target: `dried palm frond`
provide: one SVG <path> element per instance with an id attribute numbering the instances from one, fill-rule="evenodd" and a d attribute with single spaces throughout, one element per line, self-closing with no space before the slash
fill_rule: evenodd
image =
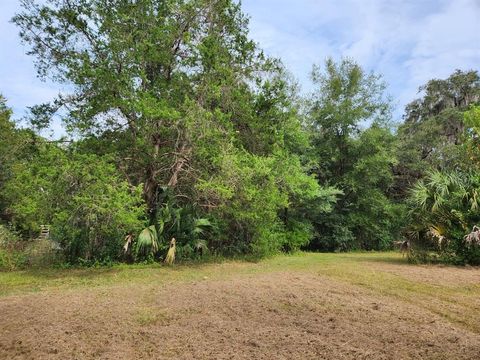
<path id="1" fill-rule="evenodd" d="M 194 250 L 198 255 L 202 256 L 208 252 L 208 248 L 207 243 L 205 240 L 198 240 L 194 242 Z"/>
<path id="2" fill-rule="evenodd" d="M 402 256 L 410 254 L 409 253 L 411 248 L 410 241 L 407 239 L 400 241 L 396 241 L 395 240 L 394 245 L 398 247 Z"/>
<path id="3" fill-rule="evenodd" d="M 175 238 L 172 238 L 170 242 L 170 246 L 164 261 L 166 263 L 169 265 L 171 265 L 174 263 L 175 259 L 176 246 L 176 242 Z"/>
<path id="4" fill-rule="evenodd" d="M 127 253 L 131 247 L 133 243 L 134 237 L 132 234 L 128 234 L 124 239 L 125 243 L 123 247 L 124 251 L 124 253 Z"/>
<path id="5" fill-rule="evenodd" d="M 471 233 L 467 234 L 464 238 L 465 244 L 469 247 L 473 245 L 480 245 L 480 229 L 479 227 L 475 225 L 473 228 Z"/>
<path id="6" fill-rule="evenodd" d="M 439 226 L 431 226 L 428 231 L 427 234 L 428 236 L 437 241 L 438 246 L 441 247 L 448 242 L 448 240 L 444 235 L 444 230 Z"/>

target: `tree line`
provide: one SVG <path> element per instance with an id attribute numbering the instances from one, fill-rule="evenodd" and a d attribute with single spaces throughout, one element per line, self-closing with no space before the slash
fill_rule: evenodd
<path id="1" fill-rule="evenodd" d="M 53 79 L 66 89 L 51 102 L 30 107 L 27 128 L 18 127 L 3 96 L 0 103 L 0 268 L 20 247 L 24 254 L 44 223 L 50 225 L 51 245 L 69 263 L 154 260 L 166 255 L 171 237 L 176 239 L 177 258 L 186 259 L 212 254 L 261 256 L 304 249 L 320 251 L 378 250 L 391 249 L 395 241 L 406 239 L 411 243 L 413 260 L 480 263 L 480 241 L 471 228 L 478 223 L 479 155 L 480 107 L 480 78 L 477 71 L 456 71 L 446 79 L 433 79 L 421 88 L 421 97 L 407 105 L 402 124 L 392 121 L 392 100 L 386 95 L 386 85 L 379 75 L 367 72 L 351 59 L 331 60 L 314 67 L 311 75 L 314 91 L 305 95 L 279 59 L 268 57 L 248 35 L 248 19 L 237 2 L 230 0 L 120 0 L 44 1 L 24 0 L 22 10 L 13 19 L 42 79 Z M 70 137 L 53 141 L 40 136 L 55 117 L 61 119 Z"/>

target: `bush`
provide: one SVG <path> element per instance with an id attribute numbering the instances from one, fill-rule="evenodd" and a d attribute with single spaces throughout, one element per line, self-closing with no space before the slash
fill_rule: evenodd
<path id="1" fill-rule="evenodd" d="M 145 223 L 144 217 L 146 212 L 141 193 L 141 187 L 132 187 L 125 181 L 121 179 L 114 166 L 95 156 L 80 156 L 67 170 L 62 179 L 68 178 L 69 183 L 73 178 L 77 184 L 76 188 L 71 189 L 66 181 L 60 180 L 59 187 L 66 188 L 68 197 L 64 203 L 59 205 L 56 212 L 52 216 L 52 238 L 62 246 L 69 261 L 74 262 L 78 259 L 90 260 L 121 259 L 125 235 L 132 233 L 138 233 Z"/>
<path id="2" fill-rule="evenodd" d="M 282 250 L 286 252 L 294 252 L 309 244 L 309 243 L 313 237 L 313 226 L 309 222 L 305 222 L 294 220 L 290 220 L 286 226 L 285 239 Z"/>
<path id="3" fill-rule="evenodd" d="M 0 225 L 0 270 L 9 271 L 22 269 L 28 267 L 48 267 L 64 263 L 64 257 L 57 244 L 51 240 L 47 239 L 25 240 L 20 237 L 15 231 L 11 230 L 4 226 Z"/>
<path id="4" fill-rule="evenodd" d="M 128 233 L 137 234 L 145 224 L 145 207 L 142 197 L 141 186 L 130 186 L 117 171 L 113 162 L 106 157 L 66 152 L 54 146 L 44 145 L 34 162 L 16 164 L 15 175 L 5 186 L 4 194 L 9 200 L 13 223 L 28 237 L 36 237 L 41 224 L 51 224 L 51 237 L 61 248 L 65 255 L 67 261 L 74 263 L 82 259 L 89 261 L 108 259 L 117 260 L 121 258 L 124 239 Z"/>
<path id="5" fill-rule="evenodd" d="M 26 257 L 23 251 L 24 245 L 18 235 L 13 231 L 9 229 L 5 226 L 0 224 L 0 271 L 9 271 L 18 269 L 24 266 L 27 262 Z"/>
<path id="6" fill-rule="evenodd" d="M 354 235 L 347 226 L 343 226 L 338 223 L 332 223 L 335 225 L 327 225 L 325 228 L 325 232 L 317 236 L 314 243 L 312 243 L 312 247 L 316 250 L 323 251 L 347 251 L 356 249 L 356 239 Z"/>
<path id="7" fill-rule="evenodd" d="M 28 242 L 23 252 L 24 262 L 23 267 L 28 266 L 28 267 L 41 268 L 47 267 L 56 266 L 63 264 L 65 260 L 63 253 L 56 243 L 49 239 L 36 239 Z"/>
<path id="8" fill-rule="evenodd" d="M 456 264 L 465 264 L 476 265 L 480 264 L 480 250 L 477 244 L 466 244 L 465 237 L 474 225 L 480 224 L 480 215 L 478 211 L 480 204 L 477 198 L 477 193 L 480 186 L 480 178 L 476 173 L 456 172 L 444 173 L 435 171 L 428 174 L 425 179 L 417 183 L 412 191 L 409 201 L 411 214 L 410 239 L 415 252 L 413 257 L 419 261 L 438 261 Z"/>

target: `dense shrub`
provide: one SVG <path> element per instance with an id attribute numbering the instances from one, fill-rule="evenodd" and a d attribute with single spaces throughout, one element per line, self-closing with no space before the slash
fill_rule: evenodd
<path id="1" fill-rule="evenodd" d="M 416 184 L 412 191 L 409 201 L 411 212 L 411 225 L 408 232 L 413 248 L 412 258 L 429 261 L 440 261 L 461 264 L 480 264 L 480 253 L 478 245 L 466 243 L 465 237 L 475 225 L 480 223 L 479 202 L 477 195 L 480 190 L 480 178 L 476 173 L 454 172 L 449 173 L 434 171 L 428 174 L 426 178 Z"/>
<path id="2" fill-rule="evenodd" d="M 57 245 L 51 239 L 30 239 L 26 240 L 21 238 L 19 234 L 5 226 L 0 225 L 0 270 L 6 270 L 6 271 L 22 269 L 29 267 L 39 268 L 40 267 L 49 267 L 58 265 L 64 262 L 64 257 Z"/>
<path id="3" fill-rule="evenodd" d="M 11 204 L 12 222 L 27 237 L 36 237 L 41 224 L 51 224 L 51 238 L 61 247 L 68 261 L 76 262 L 80 258 L 89 260 L 110 258 L 117 259 L 121 258 L 124 237 L 129 233 L 138 233 L 145 223 L 145 209 L 141 194 L 141 188 L 129 185 L 118 173 L 113 163 L 109 162 L 108 158 L 67 152 L 54 146 L 44 145 L 34 163 L 19 162 L 15 166 L 15 177 L 4 187 L 4 194 Z"/>
<path id="4" fill-rule="evenodd" d="M 26 257 L 23 252 L 24 244 L 16 233 L 12 231 L 7 227 L 0 224 L 0 270 L 14 270 L 23 267 L 26 263 Z"/>
<path id="5" fill-rule="evenodd" d="M 313 178 L 304 173 L 298 161 L 283 158 L 278 154 L 268 157 L 256 156 L 243 152 L 224 155 L 220 165 L 222 169 L 219 176 L 213 177 L 208 181 L 201 182 L 198 186 L 198 190 L 214 195 L 218 204 L 211 212 L 217 219 L 220 229 L 220 237 L 212 245 L 229 253 L 251 253 L 258 256 L 263 256 L 284 250 L 293 251 L 308 243 L 313 235 L 312 229 L 308 218 L 304 217 L 298 205 L 315 201 L 324 212 L 328 212 L 331 203 L 335 201 L 335 190 L 318 186 Z"/>

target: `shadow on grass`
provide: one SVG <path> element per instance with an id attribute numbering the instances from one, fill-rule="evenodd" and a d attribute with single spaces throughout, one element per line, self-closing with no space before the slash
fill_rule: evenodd
<path id="1" fill-rule="evenodd" d="M 381 253 L 377 252 L 373 253 L 363 252 L 356 252 L 352 253 L 348 253 L 348 258 L 355 261 L 360 262 L 370 262 L 391 264 L 398 265 L 416 265 L 410 262 L 409 262 L 407 257 L 394 252 L 389 252 Z"/>
<path id="2" fill-rule="evenodd" d="M 96 277 L 103 276 L 111 274 L 118 273 L 120 269 L 117 269 L 113 267 L 103 267 L 101 268 L 71 268 L 67 269 L 51 268 L 35 268 L 24 270 L 20 272 L 30 277 L 48 280 L 67 278 L 73 278 L 92 279 Z"/>
<path id="3" fill-rule="evenodd" d="M 116 264 L 112 266 L 86 267 L 52 268 L 31 268 L 21 271 L 0 273 L 0 278 L 4 275 L 6 279 L 11 274 L 13 278 L 26 276 L 34 281 L 46 282 L 56 280 L 71 279 L 69 280 L 94 281 L 98 278 L 103 278 L 107 279 L 122 273 L 127 277 L 134 276 L 135 272 L 152 271 L 167 272 L 176 273 L 191 270 L 199 270 L 205 267 L 231 262 L 237 262 L 247 264 L 257 264 L 265 260 L 267 261 L 271 259 L 275 260 L 276 256 L 263 258 L 248 256 L 222 257 L 218 256 L 211 256 L 195 260 L 181 261 L 173 266 L 167 266 L 160 262 L 132 264 Z M 310 261 L 322 261 L 335 262 L 341 260 L 345 260 L 351 262 L 369 262 L 384 263 L 398 265 L 411 265 L 406 258 L 401 256 L 394 252 L 378 253 L 363 252 L 337 253 L 324 253 L 300 252 L 293 254 L 286 254 L 280 255 L 295 262 Z M 309 259 L 310 256 L 319 257 L 318 259 Z"/>
<path id="4" fill-rule="evenodd" d="M 184 261 L 180 261 L 172 266 L 167 265 L 160 261 L 148 263 L 136 263 L 132 264 L 120 263 L 108 266 L 91 266 L 93 267 L 74 266 L 62 268 L 63 267 L 40 267 L 28 268 L 20 271 L 4 272 L 5 276 L 9 274 L 29 277 L 41 280 L 59 280 L 68 278 L 72 279 L 93 280 L 98 277 L 105 277 L 117 275 L 126 272 L 132 273 L 146 271 L 164 271 L 166 270 L 175 272 L 180 271 L 184 271 L 190 269 L 199 269 L 205 266 L 224 263 L 234 261 L 244 262 L 248 263 L 261 261 L 258 259 L 253 259 L 245 257 L 232 258 L 220 257 L 212 257 L 201 259 Z M 0 271 L 0 276 L 3 274 Z"/>

